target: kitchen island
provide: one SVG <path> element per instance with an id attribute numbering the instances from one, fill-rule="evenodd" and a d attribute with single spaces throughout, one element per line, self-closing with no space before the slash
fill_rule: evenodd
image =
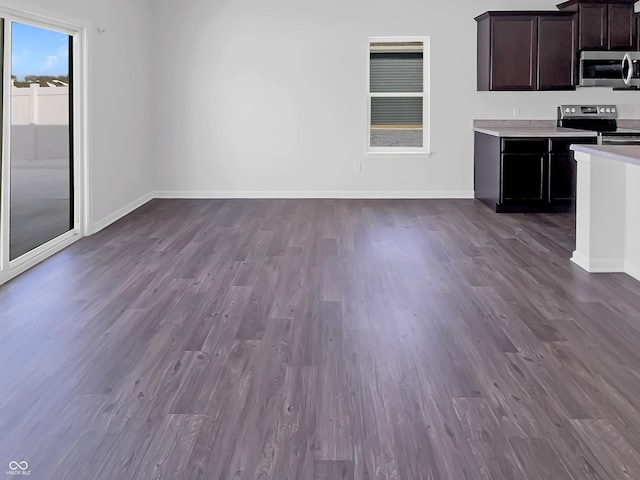
<path id="1" fill-rule="evenodd" d="M 571 260 L 589 272 L 624 272 L 640 280 L 640 146 L 634 145 L 615 146 L 573 145 L 577 167 L 576 238 L 576 249 Z"/>

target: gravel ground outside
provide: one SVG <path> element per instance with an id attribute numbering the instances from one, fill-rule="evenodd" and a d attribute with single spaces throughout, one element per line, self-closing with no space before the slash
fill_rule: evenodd
<path id="1" fill-rule="evenodd" d="M 423 131 L 420 129 L 371 129 L 371 147 L 387 147 L 391 146 L 408 147 L 423 147 Z"/>

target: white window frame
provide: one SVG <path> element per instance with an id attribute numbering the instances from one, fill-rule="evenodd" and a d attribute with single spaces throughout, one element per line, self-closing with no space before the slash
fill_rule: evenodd
<path id="1" fill-rule="evenodd" d="M 5 19 L 4 44 L 4 52 L 11 52 L 12 31 L 11 23 L 16 22 L 57 31 L 71 36 L 73 45 L 73 112 L 68 112 L 73 115 L 74 183 L 74 225 L 71 230 L 38 247 L 16 259 L 10 261 L 9 248 L 10 197 L 11 129 L 11 55 L 4 55 L 4 75 L 2 79 L 4 89 L 2 114 L 4 119 L 2 143 L 2 190 L 2 196 L 0 216 L 0 285 L 70 245 L 89 233 L 90 217 L 90 208 L 88 145 L 89 128 L 87 111 L 88 107 L 88 53 L 87 49 L 89 24 L 74 18 L 53 18 L 46 14 L 28 12 L 8 7 L 0 6 L 0 18 Z"/>
<path id="2" fill-rule="evenodd" d="M 430 138 L 431 122 L 430 110 L 431 106 L 430 89 L 430 67 L 431 61 L 429 36 L 376 36 L 367 38 L 367 73 L 366 77 L 367 107 L 367 130 L 366 147 L 367 157 L 385 155 L 395 156 L 402 155 L 431 156 Z M 371 63 L 370 58 L 370 44 L 393 42 L 423 42 L 423 91 L 419 93 L 413 92 L 370 92 L 370 85 Z M 396 146 L 382 147 L 371 147 L 371 105 L 373 97 L 422 97 L 423 101 L 423 147 L 400 147 Z"/>

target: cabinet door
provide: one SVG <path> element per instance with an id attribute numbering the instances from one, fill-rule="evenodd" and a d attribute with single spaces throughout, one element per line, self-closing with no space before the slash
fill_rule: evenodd
<path id="1" fill-rule="evenodd" d="M 636 51 L 640 51 L 640 13 L 636 13 L 635 15 L 636 43 L 635 49 Z"/>
<path id="2" fill-rule="evenodd" d="M 576 163 L 572 155 L 568 153 L 564 154 L 549 154 L 549 203 L 568 202 L 575 200 Z"/>
<path id="3" fill-rule="evenodd" d="M 606 50 L 608 47 L 607 35 L 608 31 L 608 4 L 581 4 L 579 7 L 579 50 L 599 49 Z"/>
<path id="4" fill-rule="evenodd" d="M 577 22 L 575 16 L 540 16 L 538 25 L 539 35 L 538 62 L 538 89 L 545 90 L 575 89 L 575 77 Z"/>
<path id="5" fill-rule="evenodd" d="M 610 4 L 608 7 L 608 31 L 609 49 L 635 49 L 635 37 L 636 33 L 635 28 L 634 8 L 633 4 Z"/>
<path id="6" fill-rule="evenodd" d="M 532 16 L 491 17 L 491 90 L 536 90 L 537 54 L 537 17 Z"/>
<path id="7" fill-rule="evenodd" d="M 512 154 L 504 153 L 502 156 L 502 179 L 501 198 L 502 202 L 541 202 L 545 200 L 544 191 L 544 167 L 546 155 L 542 154 Z"/>
<path id="8" fill-rule="evenodd" d="M 575 200 L 576 170 L 577 165 L 575 159 L 573 151 L 569 150 L 572 144 L 579 144 L 588 145 L 597 143 L 597 138 L 593 137 L 578 137 L 574 138 L 555 138 L 550 140 L 550 150 L 548 170 L 548 201 L 553 204 L 570 203 Z"/>

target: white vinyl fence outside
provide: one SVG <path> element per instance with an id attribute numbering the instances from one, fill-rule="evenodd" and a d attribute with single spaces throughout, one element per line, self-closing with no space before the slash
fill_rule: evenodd
<path id="1" fill-rule="evenodd" d="M 12 131 L 11 146 L 12 158 L 22 160 L 43 159 L 61 159 L 69 157 L 69 87 L 41 87 L 35 83 L 28 88 L 11 87 L 11 109 Z"/>

